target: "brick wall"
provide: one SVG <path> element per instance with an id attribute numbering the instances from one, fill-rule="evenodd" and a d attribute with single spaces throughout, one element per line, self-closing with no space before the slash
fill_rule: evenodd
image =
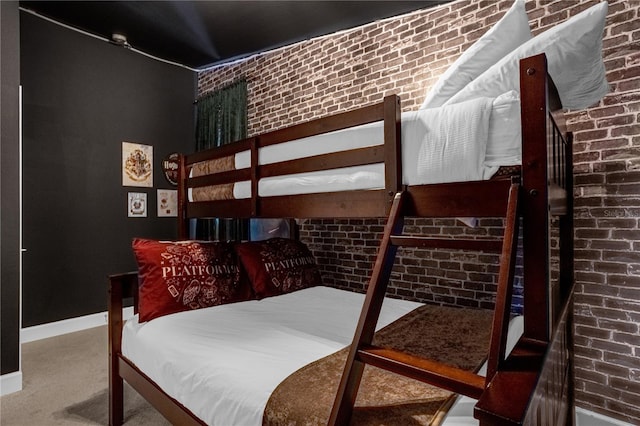
<path id="1" fill-rule="evenodd" d="M 640 246 L 640 34 L 640 1 L 610 1 L 603 51 L 612 93 L 591 109 L 567 113 L 569 128 L 575 132 L 576 274 L 576 394 L 577 405 L 637 424 L 640 420 Z M 200 73 L 198 90 L 203 93 L 243 76 L 249 81 L 249 134 L 256 134 L 320 116 L 380 101 L 386 94 L 400 94 L 404 110 L 415 110 L 443 71 L 511 7 L 509 2 L 458 0 L 439 7 L 369 24 L 363 27 L 304 42 Z M 486 307 L 491 306 L 498 263 L 496 256 L 451 252 L 403 252 L 394 269 L 391 293 L 401 297 L 417 297 L 427 301 Z M 325 280 L 331 285 L 361 291 L 365 286 L 384 224 L 381 220 L 316 220 L 303 223 L 301 237 L 310 244 L 324 269 Z M 526 1 L 532 30 L 537 34 L 577 13 L 598 1 Z M 502 234 L 502 221 L 485 219 L 477 229 L 461 226 L 452 220 L 422 219 L 408 222 L 409 229 L 436 234 Z"/>
<path id="2" fill-rule="evenodd" d="M 434 250 L 399 248 L 387 294 L 395 297 L 432 303 L 485 308 L 493 308 L 499 267 L 499 258 L 498 254 L 460 251 Z M 308 243 L 323 269 L 323 278 L 327 285 L 361 292 L 365 291 L 384 228 L 384 221 L 373 219 L 351 220 L 306 220 L 301 228 L 300 237 Z M 474 228 L 463 226 L 454 219 L 406 218 L 404 233 L 433 237 L 456 236 L 468 239 L 476 238 L 501 237 L 503 233 L 503 219 L 482 219 L 479 226 Z M 517 278 L 514 300 L 514 312 L 521 312 L 522 298 L 521 280 Z"/>
<path id="3" fill-rule="evenodd" d="M 575 135 L 574 152 L 575 199 L 576 309 L 576 369 L 578 402 L 585 407 L 594 407 L 636 424 L 640 423 L 640 154 L 640 1 L 611 2 L 604 37 L 603 54 L 612 91 L 598 106 L 584 111 L 572 112 L 567 115 L 569 126 Z"/>

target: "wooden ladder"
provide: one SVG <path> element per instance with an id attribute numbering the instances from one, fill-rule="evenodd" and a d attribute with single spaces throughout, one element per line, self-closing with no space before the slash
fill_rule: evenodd
<path id="1" fill-rule="evenodd" d="M 518 206 L 520 183 L 513 181 L 509 187 L 505 220 L 505 230 L 502 240 L 456 239 L 442 239 L 403 235 L 405 212 L 410 210 L 411 196 L 407 191 L 397 193 L 393 201 L 380 248 L 373 270 L 363 307 L 330 417 L 329 425 L 349 425 L 365 364 L 369 364 L 476 399 L 480 397 L 486 386 L 504 361 L 515 266 L 520 215 Z M 496 300 L 488 358 L 486 377 L 435 361 L 418 357 L 393 349 L 373 346 L 372 341 L 398 248 L 402 246 L 418 248 L 439 248 L 501 252 Z"/>

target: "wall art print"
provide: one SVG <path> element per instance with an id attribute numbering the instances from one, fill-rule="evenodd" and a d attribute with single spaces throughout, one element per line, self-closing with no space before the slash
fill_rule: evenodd
<path id="1" fill-rule="evenodd" d="M 153 146 L 127 142 L 122 142 L 122 186 L 149 187 L 153 187 Z"/>
<path id="2" fill-rule="evenodd" d="M 128 192 L 128 217 L 147 217 L 147 193 Z"/>
<path id="3" fill-rule="evenodd" d="M 157 217 L 177 217 L 177 200 L 178 196 L 177 194 L 177 190 L 157 189 Z"/>

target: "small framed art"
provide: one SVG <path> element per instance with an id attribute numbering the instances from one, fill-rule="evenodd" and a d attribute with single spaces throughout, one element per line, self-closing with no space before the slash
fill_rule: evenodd
<path id="1" fill-rule="evenodd" d="M 128 195 L 128 217 L 147 217 L 147 193 L 129 192 Z"/>
<path id="2" fill-rule="evenodd" d="M 157 189 L 157 217 L 177 217 L 177 190 Z"/>

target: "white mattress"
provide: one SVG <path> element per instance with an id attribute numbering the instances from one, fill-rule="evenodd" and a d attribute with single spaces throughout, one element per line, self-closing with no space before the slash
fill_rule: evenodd
<path id="1" fill-rule="evenodd" d="M 280 296 L 174 314 L 140 324 L 135 317 L 126 323 L 123 330 L 122 353 L 165 391 L 210 425 L 260 425 L 263 412 L 270 395 L 279 383 L 302 366 L 335 352 L 351 343 L 365 295 L 326 287 L 315 287 Z M 378 329 L 418 307 L 419 303 L 385 298 Z"/>
<path id="2" fill-rule="evenodd" d="M 495 99 L 481 98 L 444 107 L 402 113 L 401 147 L 403 183 L 409 185 L 489 179 L 502 166 L 521 164 L 520 142 L 519 95 L 515 92 L 508 92 Z M 376 164 L 260 179 L 258 191 L 260 196 L 270 196 L 366 189 L 384 189 L 384 164 Z M 382 121 L 265 147 L 259 150 L 258 164 L 267 164 L 329 153 L 379 145 L 383 145 L 383 124 Z M 234 198 L 242 199 L 251 197 L 250 181 L 242 181 L 234 184 Z M 235 169 L 243 169 L 250 167 L 250 151 L 243 151 L 235 155 Z"/>

